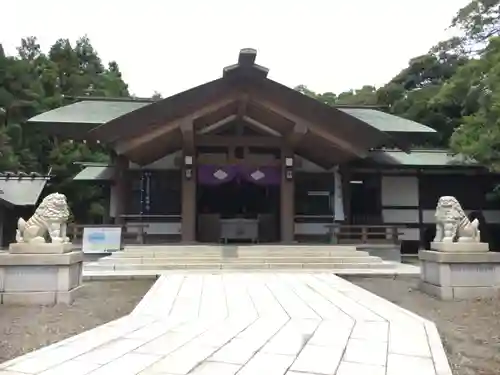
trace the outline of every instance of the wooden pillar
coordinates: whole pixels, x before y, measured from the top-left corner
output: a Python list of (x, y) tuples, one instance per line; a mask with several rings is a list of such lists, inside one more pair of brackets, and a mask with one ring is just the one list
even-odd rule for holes
[(423, 191), (422, 170), (418, 168), (417, 172), (418, 196), (418, 212), (419, 234), (419, 249), (425, 249), (427, 245), (426, 244), (425, 227), (423, 217), (422, 201)]
[[(287, 243), (294, 242), (295, 238), (294, 234), (295, 226), (295, 190), (294, 153), (296, 147), (308, 131), (308, 127), (304, 124), (300, 122), (296, 122), (294, 125), (292, 130), (286, 136), (284, 144), (281, 150), (281, 177), (280, 212), (281, 241)], [(292, 159), (292, 165), (286, 166), (286, 159)], [(291, 178), (287, 178), (287, 172), (291, 174)]]
[(114, 183), (115, 205), (114, 215), (116, 224), (123, 224), (124, 220), (123, 216), (125, 212), (127, 196), (127, 187), (128, 183), (127, 178), (127, 173), (129, 165), (128, 159), (123, 155), (118, 155), (114, 157)]
[[(289, 243), (294, 241), (294, 233), (295, 199), (294, 189), (295, 185), (293, 167), (286, 166), (286, 159), (291, 157), (293, 161), (293, 153), (291, 149), (287, 147), (282, 149), (281, 179), (280, 194), (280, 218), (281, 238), (281, 242)], [(292, 179), (287, 178), (287, 170), (292, 172)]]
[(104, 213), (103, 216), (103, 224), (112, 224), (110, 214), (110, 210), (111, 206), (110, 204), (111, 198), (112, 188), (111, 184), (107, 183), (106, 184), (104, 189), (105, 193)]
[(6, 215), (5, 214), (5, 207), (0, 207), (0, 247), (3, 247), (4, 245), (4, 235), (3, 237), (4, 231), (4, 223)]
[(197, 187), (196, 178), (196, 159), (194, 141), (193, 121), (186, 121), (180, 125), (183, 136), (183, 148), (182, 171), (182, 181), (181, 230), (181, 238), (182, 242), (194, 242), (196, 239), (196, 185)]

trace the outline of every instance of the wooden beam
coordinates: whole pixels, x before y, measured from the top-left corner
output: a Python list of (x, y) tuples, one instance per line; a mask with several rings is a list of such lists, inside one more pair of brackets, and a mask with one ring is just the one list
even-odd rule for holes
[(179, 125), (182, 134), (183, 144), (183, 149), (185, 154), (193, 156), (195, 151), (194, 132), (194, 127), (192, 119), (187, 118)]
[(251, 146), (274, 147), (279, 147), (283, 142), (282, 138), (275, 137), (255, 136), (229, 136), (207, 135), (198, 135), (196, 141), (198, 146)]
[(276, 137), (280, 137), (283, 135), (282, 134), (268, 126), (248, 116), (243, 116), (243, 120), (249, 124), (250, 125), (252, 125), (258, 129), (271, 135)]
[[(122, 155), (127, 153), (137, 148), (154, 139), (154, 138), (139, 136), (141, 137), (133, 138), (128, 140), (120, 141), (113, 147), (117, 154)], [(176, 121), (175, 123), (170, 123), (161, 128), (162, 132), (158, 137), (172, 132), (178, 129), (179, 125)]]
[(301, 123), (296, 123), (294, 126), (292, 131), (287, 135), (286, 140), (287, 144), (294, 150), (308, 130), (307, 126)]
[(325, 139), (334, 144), (339, 148), (353, 155), (363, 158), (367, 155), (368, 151), (366, 150), (361, 150), (355, 147), (351, 144), (341, 139), (326, 131), (319, 126), (305, 119), (277, 106), (269, 100), (263, 99), (256, 95), (250, 100), (255, 103), (266, 108), (287, 119), (297, 124), (305, 125), (309, 131)]
[(155, 139), (171, 132), (180, 127), (180, 125), (186, 121), (193, 121), (198, 118), (210, 113), (235, 101), (238, 98), (232, 96), (203, 107), (185, 116), (162, 125), (148, 130), (143, 134), (117, 143), (114, 148), (117, 153), (121, 154), (141, 146)]
[(207, 126), (201, 129), (196, 133), (200, 134), (206, 134), (211, 132), (234, 120), (237, 118), (237, 115), (232, 115), (220, 120), (213, 124)]
[(240, 120), (243, 118), (246, 112), (247, 106), (249, 99), (249, 98), (248, 94), (243, 94), (241, 97), (241, 98), (238, 105), (237, 115), (237, 119)]

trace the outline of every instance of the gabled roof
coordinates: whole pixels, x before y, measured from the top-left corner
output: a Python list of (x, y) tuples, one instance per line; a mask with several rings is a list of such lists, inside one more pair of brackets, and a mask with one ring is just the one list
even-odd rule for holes
[[(256, 50), (246, 49), (240, 52), (238, 63), (225, 68), (221, 78), (155, 102), (141, 101), (84, 101), (34, 117), (29, 123), (58, 124), (50, 129), (53, 134), (66, 134), (76, 139), (85, 137), (110, 144), (122, 143), (150, 133), (148, 140), (139, 142), (146, 154), (140, 156), (137, 150), (127, 155), (131, 161), (141, 164), (149, 163), (162, 152), (172, 152), (183, 139), (180, 129), (180, 122), (189, 117), (200, 119), (210, 114), (206, 112), (209, 107), (212, 113), (225, 107), (236, 108), (245, 100), (248, 104), (248, 110), (268, 120), (271, 127), (281, 121), (287, 122), (289, 127), (299, 122), (310, 130), (314, 127), (318, 131), (309, 131), (298, 145), (297, 151), (315, 161), (323, 161), (324, 166), (367, 155), (369, 149), (385, 146), (406, 149), (407, 139), (397, 137), (403, 133), (435, 133), (435, 131), (425, 126), (372, 109), (360, 108), (332, 107), (267, 78), (268, 69), (255, 64)], [(287, 133), (291, 130), (284, 125), (281, 130)], [(170, 129), (163, 133), (160, 129)]]
[(27, 123), (44, 126), (46, 131), (52, 134), (77, 139), (85, 138), (88, 132), (97, 126), (104, 124), (144, 106), (148, 105), (149, 102), (140, 101), (106, 100), (93, 100), (89, 99), (64, 106), (38, 115), (30, 119)]
[(394, 134), (401, 133), (431, 133), (429, 134), (437, 133), (434, 129), (411, 120), (383, 112), (378, 110), (366, 108), (356, 108), (338, 107), (338, 109), (367, 123), (381, 131)]
[(407, 152), (403, 152), (399, 150), (381, 150), (372, 150), (368, 157), (359, 163), (366, 164), (391, 166), (395, 167), (399, 166), (404, 167), (442, 167), (465, 168), (484, 168), (480, 164), (461, 155), (452, 154), (449, 150), (429, 149), (414, 149)]
[(114, 167), (110, 166), (102, 165), (93, 165), (91, 166), (87, 166), (74, 177), (73, 180), (82, 181), (107, 181), (113, 179)]
[(36, 204), (47, 182), (51, 178), (48, 176), (42, 176), (38, 174), (12, 173), (9, 172), (5, 173), (0, 173), (0, 200), (15, 206), (28, 206)]

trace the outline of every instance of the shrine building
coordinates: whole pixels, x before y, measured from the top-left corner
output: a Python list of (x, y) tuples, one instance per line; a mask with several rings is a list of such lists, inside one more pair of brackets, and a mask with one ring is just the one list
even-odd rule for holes
[(387, 234), (391, 227), (400, 227), (397, 239), (418, 245), (432, 226), (437, 199), (442, 195), (455, 195), (467, 211), (481, 210), (490, 225), (500, 224), (500, 204), (488, 199), (488, 194), (498, 182), (498, 177), (480, 166), (450, 154), (445, 150), (412, 150), (411, 145), (438, 136), (435, 130), (421, 124), (386, 113), (379, 108), (362, 106), (329, 106), (268, 78), (268, 69), (256, 64), (256, 50), (242, 49), (236, 64), (224, 67), (222, 77), (162, 100), (105, 99), (88, 97), (72, 104), (36, 116), (28, 121), (55, 138), (105, 143), (112, 151), (112, 164), (104, 165), (87, 163), (74, 181), (92, 181), (109, 185), (109, 215), (112, 222), (132, 227), (142, 222), (148, 243), (173, 241), (210, 243), (222, 241), (283, 243), (324, 241), (335, 227), (366, 233), (382, 227)]

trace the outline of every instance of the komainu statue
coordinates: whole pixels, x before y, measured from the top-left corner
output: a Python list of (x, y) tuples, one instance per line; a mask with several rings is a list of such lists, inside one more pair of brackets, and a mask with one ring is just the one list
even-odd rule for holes
[(443, 196), (438, 201), (435, 214), (436, 222), (436, 235), (433, 242), (444, 242), (448, 243), (453, 242), (480, 242), (479, 220), (475, 219), (471, 222), (468, 218), (457, 199), (451, 196)]
[(69, 239), (66, 234), (67, 230), (67, 223), (69, 216), (69, 210), (65, 194), (53, 193), (44, 198), (31, 218), (26, 221), (20, 217), (18, 221), (18, 228), (16, 232), (16, 241), (19, 243), (46, 243), (45, 237), (48, 232), (52, 243), (69, 243)]

